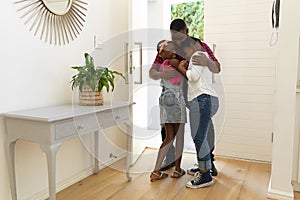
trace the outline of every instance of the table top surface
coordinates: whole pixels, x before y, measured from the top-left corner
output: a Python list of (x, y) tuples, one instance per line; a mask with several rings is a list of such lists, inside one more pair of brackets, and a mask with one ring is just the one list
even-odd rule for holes
[(53, 122), (62, 120), (81, 116), (109, 110), (118, 109), (124, 107), (128, 107), (134, 104), (134, 103), (126, 101), (118, 101), (116, 102), (111, 102), (105, 103), (104, 101), (104, 104), (100, 106), (81, 106), (77, 104), (66, 104), (54, 106), (36, 108), (32, 109), (14, 111), (5, 113), (0, 114), (7, 118), (11, 118), (31, 120), (37, 121), (48, 122)]

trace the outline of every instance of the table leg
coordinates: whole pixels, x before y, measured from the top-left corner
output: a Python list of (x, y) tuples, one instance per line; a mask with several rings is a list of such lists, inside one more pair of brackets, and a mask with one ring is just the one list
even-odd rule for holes
[(94, 134), (94, 174), (98, 174), (99, 172), (99, 131), (95, 131)]
[(132, 153), (132, 128), (133, 130), (132, 126), (132, 122), (128, 123), (125, 123), (125, 124), (127, 128), (127, 150), (126, 167), (126, 175), (129, 182), (130, 180), (131, 182), (132, 178), (130, 175), (130, 168), (132, 156), (131, 151)]
[(49, 191), (49, 200), (56, 200), (56, 154), (58, 150), (61, 145), (61, 143), (57, 143), (59, 144), (51, 145), (41, 145), (41, 149), (46, 153), (47, 161), (48, 173)]
[(12, 200), (17, 200), (16, 180), (15, 169), (15, 146), (17, 139), (15, 140), (7, 139), (6, 142), (6, 154), (8, 166), (8, 171), (9, 175), (10, 183), (11, 192)]

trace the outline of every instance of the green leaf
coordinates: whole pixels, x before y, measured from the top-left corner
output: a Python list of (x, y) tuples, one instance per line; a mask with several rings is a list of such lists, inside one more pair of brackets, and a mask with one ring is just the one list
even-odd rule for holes
[(88, 86), (89, 84), (89, 87), (93, 90), (91, 91), (95, 91), (95, 89), (96, 85), (94, 80), (90, 79), (89, 79), (87, 83)]
[[(114, 76), (112, 75), (113, 76), (108, 76), (107, 79), (112, 87), (111, 91), (114, 91)], [(112, 73), (111, 72), (111, 74), (112, 74)]]
[(103, 85), (99, 79), (98, 84), (98, 92), (100, 92), (102, 90), (103, 86)]
[(103, 79), (101, 79), (101, 83), (102, 83), (104, 87), (106, 87), (107, 92), (109, 92), (109, 84), (107, 80)]
[(79, 85), (79, 91), (82, 92), (83, 85), (84, 85), (82, 81)]
[(92, 57), (87, 53), (84, 54), (85, 60), (86, 65), (90, 65), (89, 64), (94, 62)]
[(113, 75), (114, 74), (120, 75), (124, 80), (125, 78), (125, 76), (121, 73), (117, 71), (112, 71)]

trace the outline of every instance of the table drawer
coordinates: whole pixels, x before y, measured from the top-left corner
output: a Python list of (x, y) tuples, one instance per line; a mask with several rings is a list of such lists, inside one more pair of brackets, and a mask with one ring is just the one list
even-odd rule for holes
[(55, 139), (57, 140), (62, 139), (67, 137), (76, 136), (83, 134), (89, 133), (91, 132), (99, 129), (99, 126), (96, 115), (91, 116), (82, 118), (74, 118), (73, 120), (69, 120), (64, 122), (62, 122), (55, 124)]
[(119, 124), (122, 123), (130, 117), (129, 110), (128, 108), (121, 108), (123, 109), (119, 109), (105, 112), (98, 113), (97, 116), (98, 119), (100, 124), (101, 124), (101, 128), (105, 128), (109, 126), (111, 126), (115, 124)]

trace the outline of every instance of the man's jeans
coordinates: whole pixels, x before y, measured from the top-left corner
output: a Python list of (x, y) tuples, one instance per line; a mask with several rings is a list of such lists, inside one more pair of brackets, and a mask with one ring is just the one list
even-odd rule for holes
[(210, 149), (207, 138), (209, 127), (212, 122), (212, 116), (214, 116), (217, 111), (219, 107), (219, 101), (217, 97), (212, 96), (205, 94), (203, 94), (189, 102), (189, 109), (191, 133), (195, 146), (197, 154), (198, 166), (200, 170), (210, 170), (212, 166), (211, 163)]

